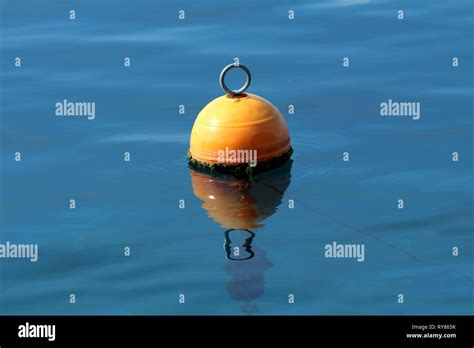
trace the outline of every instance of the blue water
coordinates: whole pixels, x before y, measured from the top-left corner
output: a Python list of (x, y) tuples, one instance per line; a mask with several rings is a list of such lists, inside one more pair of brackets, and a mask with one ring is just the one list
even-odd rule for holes
[[(469, 0), (449, 1), (386, 1), (364, 0), (280, 1), (46, 1), (1, 0), (1, 170), (0, 243), (38, 243), (39, 260), (0, 259), (0, 314), (472, 314), (474, 309), (473, 288), (473, 2)], [(197, 113), (211, 100), (223, 94), (218, 83), (219, 72), (236, 57), (253, 72), (249, 92), (265, 97), (281, 110), (290, 130), (294, 151), (293, 164), (243, 183), (227, 178), (214, 179), (191, 172), (185, 160), (191, 128)], [(96, 102), (96, 119), (55, 117), (55, 103), (63, 100)], [(421, 119), (380, 117), (380, 103), (388, 100), (421, 102)], [(365, 260), (325, 258), (324, 246), (333, 242), (365, 244)], [(255, 214), (249, 232), (240, 230), (238, 210), (241, 195)], [(212, 203), (204, 203), (205, 196), (218, 194), (226, 209), (216, 218)], [(240, 246), (242, 260), (229, 260), (225, 254)], [(243, 78), (236, 71), (228, 82), (237, 88)], [(123, 57), (131, 57), (131, 67), (123, 67)], [(123, 152), (131, 152), (131, 162), (123, 161)], [(180, 9), (185, 9), (186, 20), (177, 19)], [(341, 160), (344, 151), (350, 152), (350, 162)], [(342, 67), (343, 56), (350, 59), (350, 67)], [(14, 57), (21, 57), (21, 68), (15, 68)], [(68, 19), (70, 9), (76, 10), (76, 20)], [(295, 20), (288, 20), (288, 10), (295, 10)], [(452, 67), (452, 57), (459, 57), (459, 67)], [(295, 115), (288, 114), (288, 104), (295, 105)], [(459, 152), (459, 162), (452, 162), (452, 152)], [(69, 199), (76, 199), (76, 209), (69, 209)], [(404, 20), (397, 20), (398, 9), (404, 10)], [(404, 199), (404, 210), (396, 207), (399, 198)], [(69, 294), (76, 294), (76, 304), (69, 303)], [(452, 247), (459, 247), (459, 256), (452, 256)], [(178, 113), (180, 103), (186, 106), (184, 115)], [(21, 152), (21, 162), (15, 162), (15, 152)], [(124, 247), (130, 247), (131, 256), (124, 256)], [(185, 304), (179, 303), (179, 294), (185, 294)], [(404, 303), (397, 303), (399, 293), (404, 295)], [(185, 209), (179, 209), (179, 200), (185, 200)], [(295, 303), (288, 303), (289, 294), (294, 294)]]

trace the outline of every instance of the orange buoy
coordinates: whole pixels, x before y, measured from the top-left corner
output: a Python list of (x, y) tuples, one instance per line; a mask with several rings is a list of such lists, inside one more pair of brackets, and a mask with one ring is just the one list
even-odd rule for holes
[[(205, 106), (195, 120), (191, 134), (188, 158), (190, 165), (202, 169), (232, 173), (236, 175), (247, 175), (260, 171), (269, 170), (289, 161), (292, 151), (289, 133), (286, 123), (278, 109), (268, 101), (256, 95), (245, 93), (250, 84), (251, 78), (250, 71), (244, 65), (235, 63), (227, 66), (222, 70), (220, 77), (220, 85), (227, 94), (215, 99)], [(227, 72), (233, 68), (240, 68), (245, 72), (247, 77), (245, 85), (238, 90), (230, 90), (226, 85), (224, 80)]]

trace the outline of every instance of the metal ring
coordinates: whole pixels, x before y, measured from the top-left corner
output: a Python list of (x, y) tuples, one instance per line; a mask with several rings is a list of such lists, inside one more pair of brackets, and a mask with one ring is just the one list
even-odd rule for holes
[[(252, 241), (255, 237), (255, 233), (249, 230), (245, 229), (230, 229), (224, 232), (224, 241), (225, 239), (224, 248), (226, 253), (226, 257), (231, 260), (236, 261), (243, 261), (251, 259), (255, 256), (255, 254), (252, 250)], [(238, 231), (237, 230), (245, 231), (251, 236), (247, 238), (246, 237), (243, 247), (245, 251), (249, 253), (249, 256), (245, 258), (235, 258), (231, 257), (231, 245), (230, 232), (234, 231)]]
[[(221, 87), (226, 93), (236, 96), (241, 95), (245, 92), (245, 90), (250, 86), (251, 80), (251, 75), (249, 70), (246, 66), (239, 63), (234, 63), (227, 65), (222, 71), (219, 78)], [(244, 85), (244, 86), (237, 90), (233, 90), (229, 89), (225, 83), (224, 79), (227, 72), (234, 68), (240, 68), (245, 72), (246, 76), (246, 81)]]

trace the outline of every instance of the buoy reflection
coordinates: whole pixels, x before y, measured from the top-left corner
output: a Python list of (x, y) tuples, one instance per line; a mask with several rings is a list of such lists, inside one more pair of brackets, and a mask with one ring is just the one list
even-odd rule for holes
[(272, 171), (262, 173), (251, 179), (220, 175), (213, 175), (191, 169), (190, 172), (194, 194), (203, 202), (202, 207), (211, 219), (226, 229), (224, 233), (224, 250), (227, 261), (224, 267), (225, 272), (229, 274), (231, 278), (227, 286), (228, 293), (231, 298), (242, 303), (241, 308), (242, 312), (246, 314), (257, 313), (259, 309), (255, 301), (263, 295), (265, 287), (265, 279), (264, 274), (267, 269), (273, 266), (264, 249), (253, 245), (256, 235), (256, 230), (261, 229), (264, 225), (262, 221), (274, 214), (281, 203), (286, 190), (290, 184), (291, 176), (291, 162)]
[(207, 213), (210, 218), (226, 229), (236, 229), (253, 230), (264, 226), (261, 222), (276, 212), (289, 185), (291, 177), (291, 161), (281, 167), (258, 175), (251, 179), (247, 178), (238, 178), (228, 175), (214, 175), (190, 169), (191, 180), (194, 194), (203, 202), (202, 207)]

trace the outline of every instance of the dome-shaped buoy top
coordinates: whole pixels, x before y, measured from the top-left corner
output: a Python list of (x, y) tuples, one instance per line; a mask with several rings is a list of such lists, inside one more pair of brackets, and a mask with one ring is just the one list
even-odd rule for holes
[[(231, 173), (240, 176), (246, 176), (256, 172), (272, 169), (289, 161), (292, 153), (288, 128), (279, 110), (267, 100), (256, 95), (245, 93), (246, 89), (250, 86), (251, 78), (249, 69), (242, 64), (234, 63), (225, 67), (220, 74), (220, 84), (226, 95), (216, 98), (204, 107), (195, 120), (191, 134), (188, 159), (191, 166), (206, 170)], [(225, 83), (225, 74), (233, 68), (241, 68), (247, 76), (245, 84), (242, 88), (235, 90), (229, 89)]]

